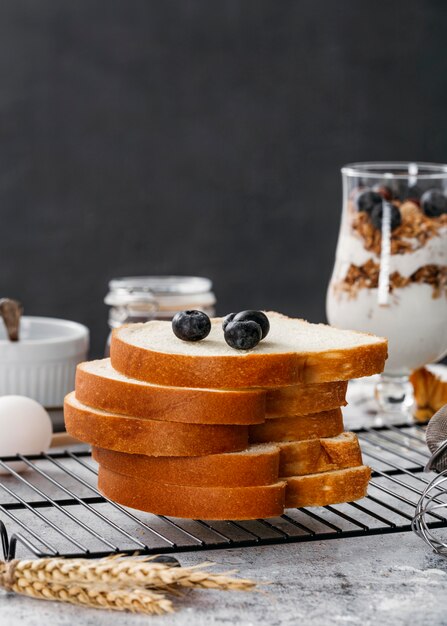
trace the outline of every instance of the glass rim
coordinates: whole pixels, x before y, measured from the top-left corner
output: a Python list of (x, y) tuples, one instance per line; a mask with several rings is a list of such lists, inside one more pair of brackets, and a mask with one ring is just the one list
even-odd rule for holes
[(411, 161), (403, 162), (358, 162), (347, 164), (341, 168), (341, 173), (346, 176), (368, 178), (383, 178), (403, 180), (410, 178), (425, 180), (447, 178), (447, 164)]

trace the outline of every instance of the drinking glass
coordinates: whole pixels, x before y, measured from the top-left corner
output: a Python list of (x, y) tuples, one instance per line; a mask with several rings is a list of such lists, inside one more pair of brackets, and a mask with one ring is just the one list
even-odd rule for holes
[(389, 339), (389, 355), (385, 368), (376, 386), (375, 395), (382, 411), (408, 414), (413, 402), (413, 396), (409, 376), (411, 371), (441, 358), (447, 353), (447, 165), (427, 163), (357, 163), (342, 167), (343, 199), (342, 214), (334, 268), (327, 294), (327, 315), (330, 323), (337, 327), (370, 332)]

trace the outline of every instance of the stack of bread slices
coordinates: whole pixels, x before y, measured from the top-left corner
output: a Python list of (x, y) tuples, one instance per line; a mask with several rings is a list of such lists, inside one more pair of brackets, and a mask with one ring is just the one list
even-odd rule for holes
[(267, 313), (270, 323), (269, 336), (249, 352), (231, 349), (225, 342), (220, 319), (214, 319), (209, 337), (195, 343), (181, 341), (173, 334), (170, 322), (157, 321), (120, 327), (112, 333), (111, 358), (78, 365), (76, 390), (65, 399), (66, 430), (75, 437), (92, 445), (94, 457), (99, 464), (99, 488), (105, 496), (123, 505), (161, 515), (188, 518), (241, 520), (274, 517), (282, 514), (285, 508), (326, 505), (359, 499), (365, 495), (371, 470), (364, 465), (356, 435), (344, 431), (342, 413), (348, 380), (381, 372), (387, 355), (387, 340), (371, 335), (312, 324), (275, 313)]

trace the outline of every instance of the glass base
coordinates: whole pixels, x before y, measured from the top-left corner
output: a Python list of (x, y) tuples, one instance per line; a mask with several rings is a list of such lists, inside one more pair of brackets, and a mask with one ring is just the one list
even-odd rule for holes
[(382, 374), (375, 388), (375, 397), (379, 405), (381, 411), (385, 413), (390, 413), (407, 417), (411, 416), (414, 403), (413, 387), (409, 380), (408, 376), (404, 375), (400, 376)]

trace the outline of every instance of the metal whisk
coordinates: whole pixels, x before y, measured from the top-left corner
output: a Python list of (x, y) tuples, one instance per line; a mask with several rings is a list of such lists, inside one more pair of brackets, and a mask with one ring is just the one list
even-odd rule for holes
[(443, 517), (443, 512), (447, 511), (447, 503), (446, 499), (447, 493), (447, 404), (432, 417), (427, 428), (426, 435), (427, 444), (432, 454), (426, 466), (424, 471), (434, 471), (439, 473), (426, 487), (416, 507), (415, 515), (412, 522), (412, 530), (429, 545), (438, 554), (447, 558), (447, 542), (434, 535), (427, 525), (427, 515), (434, 512)]

